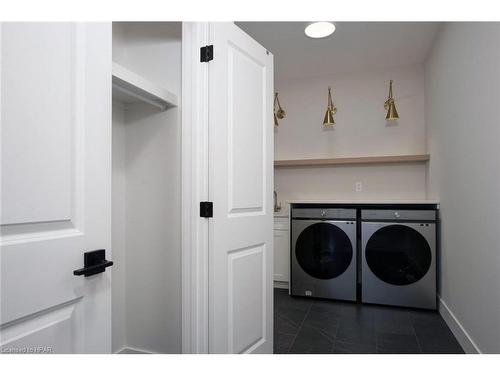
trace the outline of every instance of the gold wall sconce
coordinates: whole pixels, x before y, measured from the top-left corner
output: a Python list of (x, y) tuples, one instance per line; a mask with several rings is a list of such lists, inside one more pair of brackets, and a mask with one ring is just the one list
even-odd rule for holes
[(337, 112), (337, 108), (334, 105), (331, 94), (331, 87), (328, 87), (328, 101), (327, 108), (323, 122), (323, 126), (331, 126), (335, 124), (334, 117), (334, 116)]
[(387, 121), (394, 121), (399, 119), (399, 115), (396, 108), (394, 97), (393, 99), (392, 86), (393, 80), (390, 80), (390, 85), (389, 89), (388, 98), (385, 102), (384, 105), (385, 110), (387, 111), (386, 118)]
[(282, 108), (280, 103), (279, 101), (278, 94), (276, 91), (274, 101), (274, 124), (275, 126), (279, 126), (279, 124), (278, 120), (285, 118), (286, 114), (285, 110)]

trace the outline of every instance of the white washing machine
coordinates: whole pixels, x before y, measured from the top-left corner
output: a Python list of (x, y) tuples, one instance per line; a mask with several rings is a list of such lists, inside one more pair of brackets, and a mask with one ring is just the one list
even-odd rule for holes
[(436, 262), (437, 210), (391, 210), (367, 209), (361, 211), (362, 227), (362, 302), (380, 304), (431, 309), (436, 309)]
[(356, 300), (357, 273), (356, 240), (356, 209), (328, 208), (292, 208), (291, 245), (291, 286), (290, 290), (292, 295), (348, 300)]

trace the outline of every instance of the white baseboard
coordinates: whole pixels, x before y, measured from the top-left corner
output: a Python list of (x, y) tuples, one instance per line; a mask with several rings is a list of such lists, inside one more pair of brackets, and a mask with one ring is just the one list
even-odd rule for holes
[(481, 354), (482, 352), (470, 336), (463, 326), (440, 296), (438, 296), (439, 304), (439, 312), (463, 349), (467, 354)]
[(156, 353), (135, 348), (125, 347), (115, 353), (116, 354), (156, 354)]
[(289, 284), (288, 282), (278, 281), (275, 280), (274, 283), (274, 288), (285, 289), (289, 289)]

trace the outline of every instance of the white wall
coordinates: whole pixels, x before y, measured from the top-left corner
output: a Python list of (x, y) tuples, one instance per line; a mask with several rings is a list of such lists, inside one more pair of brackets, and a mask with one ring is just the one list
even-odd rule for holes
[[(334, 199), (343, 200), (398, 200), (425, 199), (425, 166), (416, 164), (407, 164), (403, 165), (367, 166), (347, 166), (283, 169), (275, 170), (275, 189), (278, 193), (280, 202), (290, 200), (315, 200), (319, 199), (330, 200)], [(358, 182), (362, 182), (362, 192), (356, 192), (354, 186)]]
[(166, 112), (159, 113), (149, 108), (136, 109), (127, 114), (127, 134), (127, 153), (126, 166), (127, 170), (126, 241), (127, 293), (127, 345), (134, 348), (163, 353), (181, 353), (181, 285), (180, 218), (180, 128), (178, 109), (171, 109)]
[[(421, 154), (426, 153), (426, 142), (424, 108), (424, 73), (421, 64), (381, 70), (339, 74), (326, 77), (277, 82), (276, 89), (279, 93), (281, 102), (288, 116), (280, 122), (275, 134), (275, 159), (321, 158)], [(350, 166), (286, 169), (275, 169), (275, 187), (282, 201), (293, 199), (425, 199), (426, 168), (424, 164), (409, 165)], [(390, 79), (394, 79), (394, 92), (400, 118), (399, 122), (386, 122), (383, 105), (386, 98)], [(334, 90), (334, 101), (338, 109), (333, 128), (325, 129), (322, 124), (327, 98), (327, 89), (330, 84)], [(362, 182), (363, 188), (362, 192), (355, 193), (355, 182)]]
[[(180, 198), (181, 140), (180, 108), (173, 108), (163, 112), (145, 104), (122, 108), (114, 103), (113, 155), (115, 168), (113, 183), (114, 204), (113, 213), (113, 253), (123, 264), (117, 264), (113, 282), (114, 333), (113, 338), (115, 350), (125, 347), (151, 352), (166, 353), (181, 353), (181, 299)], [(167, 88), (181, 97), (181, 23), (115, 23), (113, 27), (114, 45), (113, 58), (126, 67)], [(118, 331), (124, 326), (124, 334)]]
[[(451, 23), (443, 25), (438, 34), (432, 51), (426, 62), (425, 72), (426, 119), (428, 130), (428, 145), (431, 156), (428, 175), (428, 192), (430, 198), (438, 198), (441, 202), (442, 228), (441, 232), (440, 291), (441, 298), (479, 350), (486, 353), (500, 353), (500, 245), (498, 236), (500, 219), (500, 170), (499, 166), (500, 130), (500, 23)], [(467, 341), (465, 334), (458, 332), (463, 345), (467, 350), (474, 350), (473, 344)]]
[(112, 351), (117, 352), (126, 346), (126, 283), (125, 228), (125, 211), (126, 207), (125, 192), (126, 181), (125, 168), (125, 115), (124, 108), (117, 103), (113, 103), (112, 120), (112, 257), (114, 264), (111, 268), (112, 274)]

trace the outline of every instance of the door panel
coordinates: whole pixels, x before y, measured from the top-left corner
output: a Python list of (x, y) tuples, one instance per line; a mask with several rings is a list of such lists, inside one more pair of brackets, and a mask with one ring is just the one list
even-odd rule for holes
[(1, 290), (0, 345), (4, 351), (15, 351), (23, 348), (42, 347), (51, 352), (110, 352), (110, 272), (87, 278), (73, 276), (73, 270), (83, 267), (83, 252), (104, 248), (110, 256), (111, 96), (111, 30), (109, 24), (41, 23), (2, 23), (1, 28), (1, 104), (2, 130), (1, 177), (2, 181), (1, 252)]
[[(76, 55), (82, 47), (74, 26), (68, 23), (41, 24), (37, 23), (15, 24), (6, 23), (3, 27), (2, 54), (2, 136), (9, 142), (3, 141), (3, 175), (1, 224), (24, 224), (29, 223), (66, 221), (71, 219), (73, 194), (72, 190), (74, 174), (77, 170), (74, 164), (76, 158), (73, 135), (80, 124), (76, 112), (80, 94), (78, 85), (70, 84), (81, 82), (83, 72), (78, 67)], [(51, 126), (41, 127), (39, 122), (41, 118)]]
[(272, 211), (273, 135), (272, 111), (273, 79), (273, 56), (232, 23), (211, 23), (210, 28), (211, 43), (214, 47), (214, 59), (209, 64), (209, 195), (214, 204), (214, 217), (209, 220), (209, 271), (210, 275), (209, 302), (209, 351), (215, 353), (272, 353), (272, 300), (273, 262), (272, 253), (273, 223)]
[(242, 50), (232, 43), (228, 43), (227, 49), (228, 57), (228, 111), (227, 115), (228, 127), (228, 143), (229, 173), (228, 184), (230, 214), (246, 215), (251, 214), (263, 214), (265, 190), (265, 174), (263, 173), (265, 156), (265, 127), (267, 123), (264, 117), (266, 113), (266, 70), (265, 61), (255, 60), (249, 53)]
[[(266, 295), (264, 274), (266, 266), (265, 261), (265, 255), (266, 253), (265, 244), (236, 250), (229, 253), (228, 270), (228, 336), (230, 352), (241, 353), (248, 349), (253, 345), (265, 339), (265, 335), (266, 327), (264, 306), (265, 306), (264, 296)], [(252, 319), (247, 318), (251, 315)]]
[(34, 352), (39, 354), (48, 353), (76, 353), (82, 351), (82, 343), (74, 334), (79, 319), (76, 315), (78, 314), (81, 298), (77, 298), (72, 301), (65, 303), (42, 312), (36, 313), (21, 320), (12, 322), (2, 327), (2, 348), (5, 353), (30, 353)]

